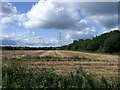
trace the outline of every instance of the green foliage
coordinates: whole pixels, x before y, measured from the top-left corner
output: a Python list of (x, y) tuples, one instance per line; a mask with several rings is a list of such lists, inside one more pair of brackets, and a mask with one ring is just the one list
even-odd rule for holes
[(109, 84), (105, 78), (103, 76), (98, 83), (98, 87), (105, 88), (106, 88), (107, 85), (108, 89), (109, 87), (110, 89)]
[(75, 88), (79, 90), (96, 90), (98, 88), (104, 89), (105, 88), (110, 90), (116, 89), (120, 89), (120, 83), (117, 81), (113, 81), (115, 82), (110, 83), (104, 78), (103, 77), (99, 80), (96, 80), (94, 79), (92, 74), (86, 74), (86, 72), (82, 71), (82, 70), (78, 72), (78, 71), (75, 73), (70, 73), (67, 75), (60, 75), (56, 74), (53, 68), (49, 69), (44, 68), (40, 69), (37, 67), (24, 66), (17, 63), (14, 63), (10, 66), (3, 66), (2, 77), (2, 85), (3, 89), (17, 88), (22, 89), (29, 89), (46, 88), (61, 88), (66, 89)]
[(55, 50), (60, 47), (30, 47), (18, 46), (0, 46), (0, 49), (5, 50)]
[(116, 33), (113, 34), (108, 38), (105, 40), (104, 45), (105, 52), (110, 52), (111, 53), (120, 51), (120, 35), (118, 33), (114, 34)]
[[(88, 51), (96, 52), (105, 53), (111, 53), (120, 52), (120, 32), (119, 30), (116, 30), (112, 31), (108, 33), (103, 34), (99, 36), (94, 37), (96, 38), (91, 39), (87, 39), (85, 40), (81, 39), (77, 41), (78, 40), (74, 40), (73, 43), (69, 44), (70, 45), (65, 46), (64, 45), (64, 49), (71, 50)], [(63, 47), (61, 47), (62, 48), (63, 50)]]

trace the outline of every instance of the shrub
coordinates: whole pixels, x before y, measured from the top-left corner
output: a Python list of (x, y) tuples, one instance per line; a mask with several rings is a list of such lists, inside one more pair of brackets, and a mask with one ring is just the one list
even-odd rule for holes
[(115, 88), (120, 89), (120, 83), (117, 81), (115, 81), (111, 83), (109, 82), (103, 77), (99, 80), (96, 80), (94, 79), (92, 74), (88, 74), (82, 70), (78, 71), (77, 71), (74, 73), (72, 73), (72, 72), (67, 75), (60, 75), (56, 74), (53, 68), (49, 69), (44, 68), (40, 69), (36, 67), (34, 67), (34, 68), (18, 64), (19, 63), (14, 62), (12, 65), (8, 66), (3, 66), (2, 77), (2, 87), (5, 88), (23, 88), (27, 89), (36, 88), (65, 88), (63, 89), (73, 88), (87, 90), (96, 90), (96, 88), (100, 88), (105, 89), (103, 88), (109, 89), (113, 89)]

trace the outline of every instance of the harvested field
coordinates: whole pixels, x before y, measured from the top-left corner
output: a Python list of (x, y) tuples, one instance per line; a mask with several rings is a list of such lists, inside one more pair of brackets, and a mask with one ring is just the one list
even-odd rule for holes
[[(120, 58), (116, 55), (109, 55), (97, 54), (89, 53), (79, 52), (71, 51), (53, 50), (47, 51), (39, 50), (35, 50), (31, 51), (29, 50), (26, 50), (22, 51), (14, 51), (16, 52), (10, 51), (3, 51), (2, 53), (3, 61), (3, 65), (8, 65), (12, 62), (10, 58), (17, 57), (22, 57), (27, 55), (30, 56), (36, 56), (40, 58), (33, 58), (29, 59), (26, 61), (22, 60), (18, 62), (22, 62), (20, 63), (28, 65), (31, 67), (37, 66), (39, 68), (51, 68), (51, 67), (55, 69), (56, 73), (65, 75), (66, 74), (71, 72), (75, 72), (77, 70), (84, 70), (89, 73), (91, 72), (96, 74), (99, 76), (97, 77), (104, 76), (110, 78), (114, 78), (118, 77), (118, 58)], [(57, 60), (52, 60), (55, 59)], [(70, 59), (72, 60), (69, 60)], [(81, 60), (78, 60), (79, 59)]]

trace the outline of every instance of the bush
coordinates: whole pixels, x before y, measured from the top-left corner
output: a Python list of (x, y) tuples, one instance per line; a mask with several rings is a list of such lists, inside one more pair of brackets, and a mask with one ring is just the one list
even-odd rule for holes
[(36, 67), (32, 68), (33, 67), (24, 66), (19, 64), (13, 63), (12, 65), (7, 67), (5, 66), (3, 66), (2, 76), (3, 80), (2, 81), (2, 85), (3, 89), (6, 88), (10, 89), (11, 88), (20, 88), (24, 89), (39, 88), (65, 88), (63, 89), (72, 88), (81, 89), (86, 90), (84, 89), (91, 90), (96, 90), (96, 88), (106, 88), (111, 89), (115, 88), (120, 89), (120, 83), (118, 81), (112, 82), (114, 83), (109, 83), (106, 79), (102, 77), (100, 80), (95, 80), (91, 74), (86, 74), (83, 70), (79, 71), (76, 71), (76, 73), (70, 73), (67, 75), (60, 75), (56, 74), (53, 68), (49, 69), (44, 68), (40, 69)]

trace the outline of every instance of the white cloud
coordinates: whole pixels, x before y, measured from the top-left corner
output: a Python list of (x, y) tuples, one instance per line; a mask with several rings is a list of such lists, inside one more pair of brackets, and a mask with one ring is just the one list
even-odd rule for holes
[(32, 32), (33, 35), (35, 35), (35, 32)]
[(105, 28), (103, 29), (103, 33), (105, 33), (116, 30), (119, 30), (118, 27), (114, 27), (110, 29)]
[(10, 45), (25, 46), (44, 46), (42, 47), (49, 46), (47, 47), (52, 46), (58, 46), (58, 42), (57, 38), (53, 37), (49, 37), (49, 41), (47, 36), (46, 38), (44, 37), (37, 36), (36, 37), (35, 32), (32, 32), (28, 30), (24, 31), (23, 33), (17, 32), (12, 33), (8, 34), (5, 33), (4, 30), (0, 30), (0, 34), (1, 32), (0, 37), (0, 42), (3, 42), (1, 43), (0, 44), (3, 45)]
[(84, 28), (84, 30), (78, 31), (72, 31), (74, 30), (69, 31), (66, 33), (66, 37), (64, 37), (68, 40), (72, 40), (70, 41), (81, 39), (85, 39), (94, 37), (94, 34), (96, 31), (94, 27), (93, 28), (89, 29), (91, 28)]
[(26, 15), (28, 18), (29, 19), (25, 22), (24, 23), (25, 27), (28, 28), (49, 28), (64, 29), (72, 27), (78, 22), (80, 18), (79, 14), (76, 10), (75, 8), (67, 8), (64, 6), (57, 3), (49, 2), (42, 0), (40, 1), (32, 7), (32, 8)]
[(0, 2), (1, 7), (0, 14), (1, 18), (0, 19), (0, 23), (5, 26), (9, 25), (15, 22), (15, 20), (16, 20), (14, 16), (17, 15), (17, 11), (16, 7), (15, 7), (10, 3)]
[(0, 39), (1, 39), (3, 35), (3, 31), (1, 27), (0, 29)]
[(15, 14), (13, 17), (13, 19), (21, 23), (22, 23), (27, 20), (26, 14), (22, 13), (24, 14)]
[[(42, 1), (40, 1), (32, 7), (32, 8), (27, 14), (28, 19), (24, 24), (26, 28), (50, 28), (63, 29), (68, 29), (75, 28), (76, 26), (77, 30), (79, 28), (87, 27), (87, 21), (83, 20), (82, 19), (79, 23), (80, 18), (81, 19), (80, 15), (78, 11), (79, 8), (81, 12), (81, 13), (88, 16), (88, 18), (90, 18), (94, 21), (98, 23), (104, 27), (107, 28), (112, 28), (118, 25), (117, 23), (118, 15), (118, 10), (117, 2), (100, 2), (102, 3), (94, 2), (81, 2), (75, 3), (77, 2), (71, 3), (66, 3), (60, 2), (58, 3), (41, 0)], [(37, 16), (36, 14), (37, 12)]]
[(7, 26), (9, 24), (11, 24), (12, 27), (14, 24), (15, 27), (19, 26), (23, 26), (23, 22), (27, 20), (26, 15), (27, 14), (16, 14), (18, 13), (11, 15), (12, 16), (7, 16), (0, 18), (0, 23), (2, 23), (2, 25)]
[(13, 20), (9, 17), (4, 17), (6, 18), (2, 18), (0, 22), (3, 24), (10, 24), (12, 21)]
[(83, 19), (81, 19), (76, 25), (76, 26), (77, 29), (81, 29), (86, 28), (88, 23), (87, 20)]
[[(105, 29), (103, 32), (111, 30), (116, 29), (115, 27), (117, 26), (117, 19), (118, 17), (116, 7), (116, 3), (80, 3), (82, 2), (76, 3), (70, 3), (58, 2), (60, 3), (54, 2), (50, 2), (42, 0), (41, 0), (33, 6), (32, 7), (27, 13), (19, 14), (17, 11), (16, 7), (9, 3), (5, 3), (2, 5), (3, 9), (2, 10), (2, 14), (0, 13), (3, 17), (4, 16), (1, 20), (2, 24), (6, 24), (6, 25), (11, 23), (17, 25), (22, 26), (23, 29), (28, 28), (32, 29), (36, 28), (41, 29), (41, 28), (48, 29), (55, 28), (56, 30), (60, 29), (65, 31), (67, 36), (63, 37), (67, 39), (66, 40), (82, 39), (91, 38), (96, 34), (96, 27), (90, 28), (95, 25), (91, 22), (89, 24), (89, 19), (93, 20), (94, 22), (99, 24), (103, 26)], [(7, 39), (11, 39), (16, 41), (18, 43), (16, 44), (33, 45), (43, 45), (43, 43), (47, 46), (51, 45), (56, 45), (58, 44), (58, 40), (55, 38), (49, 38), (49, 40), (48, 41), (48, 37), (43, 39), (34, 38), (31, 36), (27, 34), (21, 34), (17, 36), (15, 35), (17, 34), (10, 34), (12, 35), (8, 35)], [(32, 30), (31, 35), (35, 36), (35, 31), (34, 33)], [(84, 15), (83, 16), (82, 18), (80, 14)], [(80, 12), (77, 11), (81, 10), (80, 11)]]
[(10, 3), (5, 3), (1, 2), (3, 3), (0, 2), (0, 4), (2, 7), (2, 12), (0, 9), (0, 15), (5, 16), (10, 16), (17, 13), (17, 11), (16, 7), (15, 7)]

